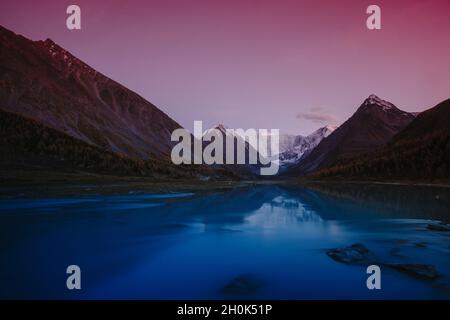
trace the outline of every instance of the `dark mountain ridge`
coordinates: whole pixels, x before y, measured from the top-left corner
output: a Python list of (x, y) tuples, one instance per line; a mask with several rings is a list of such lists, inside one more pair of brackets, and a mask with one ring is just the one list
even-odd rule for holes
[(372, 152), (341, 162), (310, 175), (311, 178), (326, 179), (354, 179), (401, 180), (450, 181), (450, 98), (433, 107), (421, 113), (403, 130), (394, 136), (388, 144)]
[(12, 113), (0, 110), (0, 162), (2, 169), (8, 168), (47, 169), (68, 172), (82, 171), (98, 174), (110, 174), (114, 175), (152, 177), (156, 179), (192, 179), (202, 175), (213, 174), (204, 167), (182, 166), (176, 166), (164, 161), (132, 158), (106, 150), (100, 147), (82, 141), (52, 128), (47, 127), (35, 120)]
[(296, 166), (287, 173), (292, 174), (303, 174), (316, 171), (332, 165), (340, 161), (374, 150), (390, 141), (394, 135), (398, 133), (403, 129), (414, 119), (414, 115), (399, 109), (392, 104), (379, 98), (374, 95), (370, 95), (361, 105), (353, 115), (326, 138), (321, 141), (317, 147)]
[(32, 118), (49, 127), (64, 132), (73, 137), (111, 151), (143, 159), (169, 159), (172, 143), (170, 137), (172, 130), (182, 127), (156, 107), (135, 93), (93, 69), (50, 40), (33, 42), (0, 26), (0, 109)]

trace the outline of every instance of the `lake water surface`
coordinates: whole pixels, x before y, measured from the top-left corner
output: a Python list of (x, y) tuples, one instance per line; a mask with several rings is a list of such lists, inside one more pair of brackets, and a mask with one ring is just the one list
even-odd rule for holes
[[(235, 188), (229, 191), (150, 194), (135, 190), (125, 195), (93, 195), (50, 198), (31, 198), (19, 197), (0, 200), (0, 298), (167, 299), (374, 299), (450, 299), (450, 232), (429, 230), (426, 226), (437, 221), (448, 222), (450, 215), (450, 188), (353, 184), (316, 187), (312, 189), (280, 185), (264, 185)], [(381, 290), (368, 290), (366, 284), (368, 263), (347, 264), (331, 259), (327, 254), (328, 249), (345, 247), (359, 242), (370, 251), (372, 262), (381, 265)], [(424, 264), (432, 266), (440, 275), (435, 279), (427, 279), (386, 267), (387, 263)], [(81, 267), (82, 291), (66, 289), (66, 267), (74, 264)]]

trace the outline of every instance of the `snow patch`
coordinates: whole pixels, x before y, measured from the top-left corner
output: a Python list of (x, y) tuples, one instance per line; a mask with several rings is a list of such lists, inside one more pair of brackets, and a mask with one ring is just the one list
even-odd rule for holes
[(324, 127), (320, 128), (309, 135), (305, 137), (301, 136), (294, 136), (294, 142), (292, 145), (288, 145), (287, 148), (281, 148), (282, 144), (280, 140), (280, 166), (283, 167), (298, 163), (312, 151), (322, 140), (330, 135), (338, 126), (333, 126), (329, 125)]
[(363, 105), (365, 106), (370, 105), (374, 105), (378, 106), (383, 109), (382, 110), (386, 112), (389, 110), (393, 109), (397, 109), (393, 104), (380, 98), (374, 94), (372, 94), (364, 101)]

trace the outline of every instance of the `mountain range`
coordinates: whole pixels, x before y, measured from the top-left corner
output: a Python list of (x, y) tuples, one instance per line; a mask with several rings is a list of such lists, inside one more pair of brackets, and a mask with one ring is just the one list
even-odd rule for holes
[(375, 95), (370, 95), (360, 106), (353, 115), (326, 138), (321, 141), (300, 163), (291, 169), (291, 173), (302, 174), (313, 172), (334, 164), (338, 162), (373, 150), (389, 142), (392, 138), (409, 124), (416, 116), (412, 114), (399, 109), (391, 103), (381, 99)]
[(280, 164), (283, 168), (287, 168), (293, 165), (297, 164), (309, 154), (313, 149), (317, 147), (320, 142), (325, 138), (329, 136), (337, 127), (329, 125), (320, 128), (315, 131), (308, 136), (296, 135), (280, 135)]
[(386, 144), (372, 151), (335, 164), (311, 174), (311, 178), (330, 179), (352, 179), (401, 180), (450, 181), (450, 98), (435, 106), (421, 113), (402, 130), (398, 133)]
[[(31, 41), (0, 26), (0, 146), (2, 167), (7, 164), (90, 171), (103, 173), (159, 177), (164, 179), (184, 177), (255, 178), (261, 165), (214, 165), (208, 168), (204, 166), (174, 166), (169, 159), (174, 142), (170, 138), (172, 131), (182, 127), (154, 105), (135, 93), (95, 70), (49, 39), (42, 41)], [(325, 126), (307, 136), (295, 135), (281, 135), (279, 155), (282, 177), (295, 177), (306, 176), (315, 179), (353, 178), (400, 179), (405, 178), (428, 179), (449, 178), (449, 157), (450, 99), (420, 114), (403, 111), (391, 103), (372, 94), (362, 102), (353, 115), (339, 127)], [(235, 144), (243, 144), (247, 153), (256, 148), (238, 136), (233, 136)], [(226, 127), (218, 124), (217, 129), (226, 137)]]

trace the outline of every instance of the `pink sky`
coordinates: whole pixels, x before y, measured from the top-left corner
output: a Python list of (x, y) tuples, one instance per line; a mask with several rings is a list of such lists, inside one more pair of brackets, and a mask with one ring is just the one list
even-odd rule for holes
[[(374, 93), (408, 111), (422, 111), (450, 97), (450, 0), (391, 0), (379, 1), (351, 0), (291, 0), (287, 1), (207, 0), (178, 1), (164, 0), (131, 1), (119, 0), (100, 1), (96, 0), (51, 1), (11, 0), (2, 0), (0, 6), (0, 24), (33, 40), (50, 38), (93, 67), (148, 99), (184, 126), (191, 129), (195, 120), (203, 120), (208, 126), (221, 123), (233, 128), (280, 128), (283, 133), (306, 134), (329, 122), (341, 123), (346, 120), (369, 94)], [(82, 11), (82, 31), (68, 31), (65, 25), (66, 7), (70, 4), (78, 4)], [(371, 4), (378, 4), (382, 10), (382, 29), (373, 31), (366, 29), (366, 7)]]

